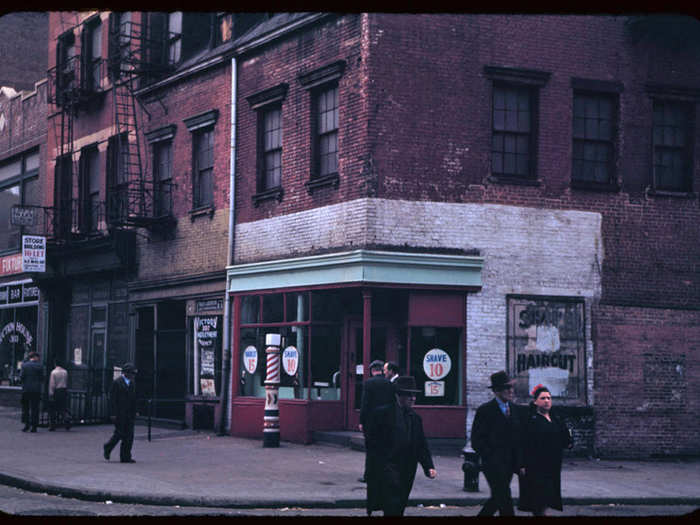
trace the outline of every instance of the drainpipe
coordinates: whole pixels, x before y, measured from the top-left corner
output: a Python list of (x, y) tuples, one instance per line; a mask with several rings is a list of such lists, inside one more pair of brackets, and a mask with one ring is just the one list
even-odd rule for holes
[[(228, 294), (229, 284), (227, 274), (224, 309), (222, 351), (223, 349), (221, 413), (219, 435), (224, 435), (230, 427), (231, 410), (230, 401), (232, 395), (231, 368), (232, 352), (230, 323), (231, 319), (231, 301)], [(231, 60), (231, 82), (230, 155), (229, 213), (228, 232), (227, 268), (233, 264), (234, 237), (235, 190), (236, 142), (236, 111), (237, 89), (237, 63), (234, 56)]]

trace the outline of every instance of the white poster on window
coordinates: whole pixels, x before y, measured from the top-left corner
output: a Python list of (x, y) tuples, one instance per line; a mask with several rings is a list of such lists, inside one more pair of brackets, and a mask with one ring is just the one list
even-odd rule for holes
[(244, 364), (245, 368), (249, 374), (254, 374), (257, 368), (258, 358), (258, 353), (256, 347), (252, 346), (248, 346), (244, 351)]
[(25, 272), (45, 272), (46, 254), (46, 238), (42, 236), (38, 236), (22, 235), (22, 270)]

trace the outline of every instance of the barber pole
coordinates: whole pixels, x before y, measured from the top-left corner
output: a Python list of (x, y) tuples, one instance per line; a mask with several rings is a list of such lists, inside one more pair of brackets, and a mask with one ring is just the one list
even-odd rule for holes
[(278, 394), (280, 379), (280, 349), (281, 339), (279, 334), (266, 334), (266, 353), (267, 373), (265, 383), (266, 397), (264, 414), (263, 433), (263, 447), (279, 447), (280, 439), (279, 419)]

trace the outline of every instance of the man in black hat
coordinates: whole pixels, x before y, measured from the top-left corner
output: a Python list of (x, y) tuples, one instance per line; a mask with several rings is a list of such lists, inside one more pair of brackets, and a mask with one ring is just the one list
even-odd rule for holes
[[(365, 447), (365, 468), (363, 476), (360, 480), (369, 483), (369, 479), (382, 467), (385, 451), (385, 436), (388, 428), (387, 421), (387, 414), (396, 402), (393, 384), (382, 375), (383, 361), (375, 360), (370, 363), (370, 376), (363, 384), (359, 429), (364, 433)], [(368, 485), (368, 494), (370, 489)]]
[(422, 419), (413, 409), (417, 393), (415, 377), (411, 376), (398, 376), (394, 383), (398, 402), (395, 406), (391, 419), (393, 425), (389, 450), (386, 456), (386, 467), (384, 471), (382, 487), (382, 509), (385, 516), (403, 516), (415, 478), (419, 462), (426, 477), (433, 479), (438, 475), (434, 465), (424, 432)]
[(110, 392), (111, 412), (115, 427), (113, 435), (107, 443), (103, 445), (104, 457), (108, 461), (112, 450), (120, 440), (120, 462), (125, 463), (135, 463), (131, 455), (131, 450), (133, 443), (136, 408), (135, 376), (137, 371), (132, 363), (125, 363), (122, 368), (122, 375), (113, 381)]
[(510, 488), (510, 484), (513, 474), (518, 472), (523, 463), (522, 456), (519, 444), (521, 420), (519, 406), (512, 404), (514, 380), (510, 379), (504, 370), (490, 375), (491, 383), (490, 387), (495, 393), (494, 399), (482, 405), (477, 409), (472, 427), (471, 443), (473, 448), (481, 457), (483, 471), (491, 491), (491, 498), (486, 501), (478, 516), (493, 516), (497, 510), (501, 516), (514, 516), (514, 511)]

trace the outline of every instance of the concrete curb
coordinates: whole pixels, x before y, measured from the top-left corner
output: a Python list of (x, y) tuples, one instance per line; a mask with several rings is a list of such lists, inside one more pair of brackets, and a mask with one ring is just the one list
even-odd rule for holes
[[(235, 500), (220, 498), (194, 497), (136, 494), (125, 492), (117, 492), (68, 487), (19, 477), (0, 472), (0, 484), (10, 486), (24, 490), (88, 501), (109, 501), (120, 503), (165, 506), (230, 508), (244, 509), (297, 507), (323, 509), (352, 509), (365, 507), (365, 499), (335, 499), (331, 498), (310, 500), (297, 499), (291, 500), (259, 500), (255, 499)], [(562, 499), (564, 505), (700, 505), (700, 497), (692, 498), (674, 498), (664, 497), (642, 498), (566, 498)], [(409, 506), (435, 506), (444, 505), (461, 507), (466, 506), (480, 506), (486, 501), (486, 497), (465, 495), (464, 497), (435, 499), (425, 498), (409, 499)], [(518, 498), (514, 498), (514, 502), (517, 507)]]

